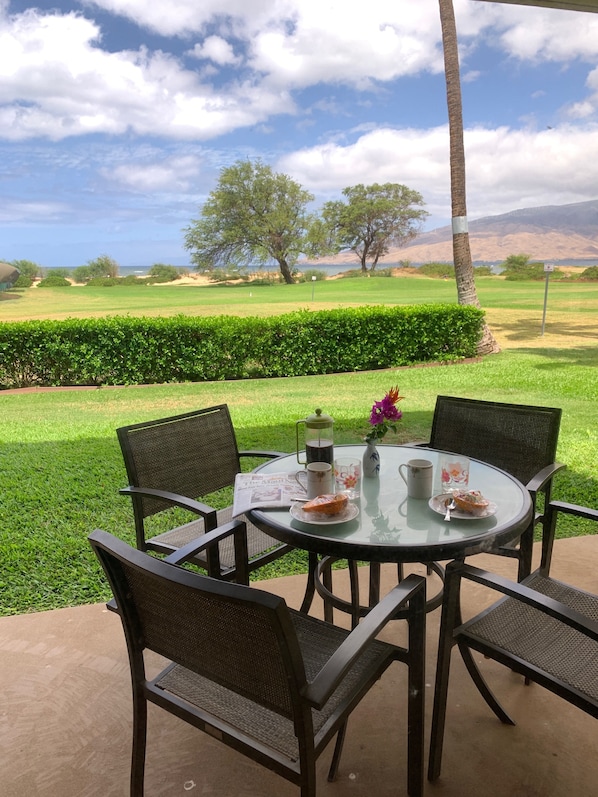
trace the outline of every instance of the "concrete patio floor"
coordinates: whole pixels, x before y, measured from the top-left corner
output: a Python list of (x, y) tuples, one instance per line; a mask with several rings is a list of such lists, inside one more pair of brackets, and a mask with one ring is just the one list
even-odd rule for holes
[[(127, 658), (120, 621), (101, 604), (0, 619), (0, 663), (2, 678), (0, 714), (0, 794), (4, 797), (120, 797), (128, 794), (131, 701)], [(516, 727), (502, 726), (482, 700), (454, 651), (442, 779), (426, 786), (426, 794), (450, 797), (589, 797), (598, 794), (598, 726), (595, 720), (534, 684), (527, 688), (520, 677), (486, 659), (481, 666), (495, 692), (518, 723)], [(146, 783), (146, 796), (298, 797), (297, 787), (150, 705)], [(406, 794), (405, 737), (405, 669), (396, 663), (351, 716), (338, 781), (325, 781), (331, 750), (320, 758), (318, 770), (318, 797), (393, 797)], [(556, 542), (552, 575), (598, 594), (598, 535)], [(439, 609), (428, 615), (426, 744), (430, 722), (439, 615)], [(305, 582), (302, 575), (261, 582), (260, 587), (284, 596), (290, 606), (299, 606)], [(488, 604), (488, 593), (469, 584), (464, 596), (464, 617)], [(514, 577), (515, 562), (483, 555), (475, 557), (475, 564)], [(405, 623), (398, 621), (386, 628), (385, 639), (404, 641)], [(384, 586), (392, 586), (395, 569), (383, 567)], [(316, 599), (313, 614), (321, 614), (321, 603)], [(347, 617), (337, 614), (337, 622), (345, 624)]]

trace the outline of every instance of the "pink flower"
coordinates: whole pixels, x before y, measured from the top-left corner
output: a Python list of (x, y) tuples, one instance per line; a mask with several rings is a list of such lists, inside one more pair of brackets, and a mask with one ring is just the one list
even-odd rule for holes
[(390, 429), (396, 431), (395, 423), (402, 418), (402, 412), (396, 408), (396, 403), (404, 398), (400, 396), (398, 386), (395, 386), (388, 391), (382, 400), (375, 402), (372, 408), (369, 421), (373, 428), (366, 436), (366, 442), (374, 442), (382, 439)]

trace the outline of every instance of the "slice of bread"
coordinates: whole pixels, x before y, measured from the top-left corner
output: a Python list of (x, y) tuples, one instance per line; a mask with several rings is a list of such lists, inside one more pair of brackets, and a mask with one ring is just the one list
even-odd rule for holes
[(339, 514), (348, 504), (348, 498), (346, 494), (339, 494), (327, 494), (318, 496), (302, 505), (302, 509), (306, 512), (318, 512), (329, 515)]

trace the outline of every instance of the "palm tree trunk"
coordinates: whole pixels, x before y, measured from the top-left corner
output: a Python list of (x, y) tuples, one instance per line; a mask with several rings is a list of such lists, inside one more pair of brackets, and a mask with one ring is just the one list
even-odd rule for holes
[[(458, 45), (455, 17), (452, 0), (439, 0), (440, 17), (442, 33), (449, 126), (451, 195), (453, 239), (453, 253), (458, 299), (459, 304), (470, 304), (480, 308), (475, 282), (467, 224), (465, 159)], [(478, 353), (485, 354), (499, 351), (499, 347), (487, 325), (485, 323), (482, 336), (478, 344)]]

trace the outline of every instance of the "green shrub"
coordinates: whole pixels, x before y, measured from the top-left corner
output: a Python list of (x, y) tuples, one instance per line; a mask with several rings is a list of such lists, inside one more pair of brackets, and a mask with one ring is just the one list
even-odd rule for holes
[(180, 274), (177, 268), (174, 266), (159, 263), (154, 265), (150, 268), (149, 275), (152, 283), (157, 283), (170, 282), (180, 278)]
[(25, 275), (21, 274), (13, 285), (13, 288), (30, 288), (33, 284), (31, 278)]
[(119, 285), (119, 279), (115, 277), (92, 277), (86, 284), (93, 287), (113, 287)]
[(490, 266), (483, 265), (474, 267), (474, 272), (475, 276), (495, 276), (495, 271), (494, 273)]
[(321, 270), (315, 269), (308, 269), (303, 272), (297, 276), (296, 280), (298, 283), (302, 283), (314, 281), (322, 281), (326, 280), (327, 276), (325, 272)]
[(61, 287), (71, 287), (71, 283), (64, 277), (51, 275), (41, 280), (38, 284), (38, 288)]
[(475, 355), (484, 312), (471, 306), (447, 305), (420, 306), (377, 306), (315, 312), (303, 311), (267, 318), (230, 316), (149, 318), (118, 317), (17, 322), (0, 324), (0, 387), (7, 388), (32, 386), (113, 385), (213, 381), (254, 377), (280, 377), (371, 370), (430, 361), (450, 361)]
[(341, 273), (341, 278), (346, 279), (359, 278), (369, 276), (369, 272), (364, 272), (360, 269), (351, 269)]
[(455, 275), (454, 266), (448, 263), (428, 263), (422, 265), (419, 269), (419, 273), (432, 278), (450, 278), (454, 279)]
[(598, 266), (592, 266), (585, 269), (579, 276), (580, 280), (594, 281), (598, 281)]
[(118, 285), (147, 285), (149, 281), (146, 279), (137, 277), (136, 275), (131, 274), (124, 277), (118, 278)]

